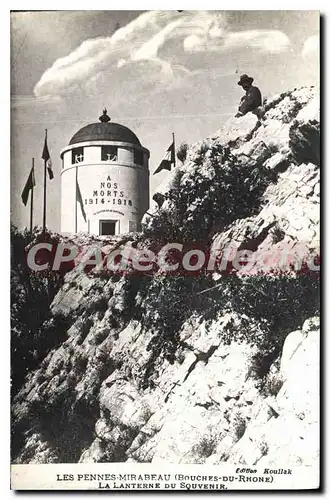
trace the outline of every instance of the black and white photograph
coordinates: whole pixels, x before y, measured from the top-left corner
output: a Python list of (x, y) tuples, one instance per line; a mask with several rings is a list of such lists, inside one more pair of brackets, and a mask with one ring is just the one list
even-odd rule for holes
[(11, 488), (15, 490), (179, 491), (314, 490), (320, 489), (320, 166), (320, 11), (313, 10), (28, 10), (10, 12), (10, 147), (10, 153)]

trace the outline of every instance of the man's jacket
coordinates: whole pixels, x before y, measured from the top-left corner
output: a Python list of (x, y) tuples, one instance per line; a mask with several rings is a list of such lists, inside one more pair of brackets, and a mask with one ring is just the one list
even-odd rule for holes
[(245, 114), (253, 110), (262, 105), (262, 98), (260, 90), (257, 87), (251, 86), (246, 92), (245, 96), (242, 97), (241, 102), (239, 106), (239, 111), (243, 114)]

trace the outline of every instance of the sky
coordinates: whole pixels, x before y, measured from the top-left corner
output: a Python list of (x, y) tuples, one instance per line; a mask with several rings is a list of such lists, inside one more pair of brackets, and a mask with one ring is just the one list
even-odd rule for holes
[(128, 126), (139, 138), (142, 144), (150, 150), (150, 181), (151, 195), (168, 173), (153, 174), (171, 141), (174, 131), (177, 147), (182, 142), (192, 143), (212, 135), (235, 113), (243, 91), (236, 83), (243, 72), (251, 75), (265, 98), (298, 86), (319, 84), (319, 11), (171, 11), (27, 11), (11, 13), (11, 220), (18, 227), (29, 226), (29, 204), (25, 207), (21, 200), (21, 193), (30, 171), (34, 156), (36, 178), (34, 223), (42, 225), (43, 181), (43, 162), (41, 158), (46, 127), (48, 131), (48, 144), (55, 177), (47, 184), (47, 224), (53, 231), (60, 231), (60, 150), (66, 146), (76, 131), (88, 124), (97, 121), (105, 106), (112, 121)]

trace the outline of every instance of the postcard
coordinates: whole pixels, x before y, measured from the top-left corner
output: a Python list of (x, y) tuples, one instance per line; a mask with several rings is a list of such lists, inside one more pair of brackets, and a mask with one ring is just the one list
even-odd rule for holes
[(175, 491), (315, 490), (320, 488), (320, 89), (320, 13), (316, 11), (126, 11), (51, 11), (11, 11), (11, 487), (15, 490), (134, 490)]

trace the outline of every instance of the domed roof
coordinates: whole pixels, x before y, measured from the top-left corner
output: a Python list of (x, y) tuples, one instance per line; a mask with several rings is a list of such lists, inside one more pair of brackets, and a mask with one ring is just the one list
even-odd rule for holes
[(98, 141), (107, 141), (126, 142), (142, 146), (139, 140), (137, 137), (129, 128), (117, 123), (110, 122), (110, 118), (106, 115), (108, 110), (104, 109), (103, 114), (100, 118), (100, 122), (90, 124), (78, 130), (70, 140), (69, 145), (83, 142)]

